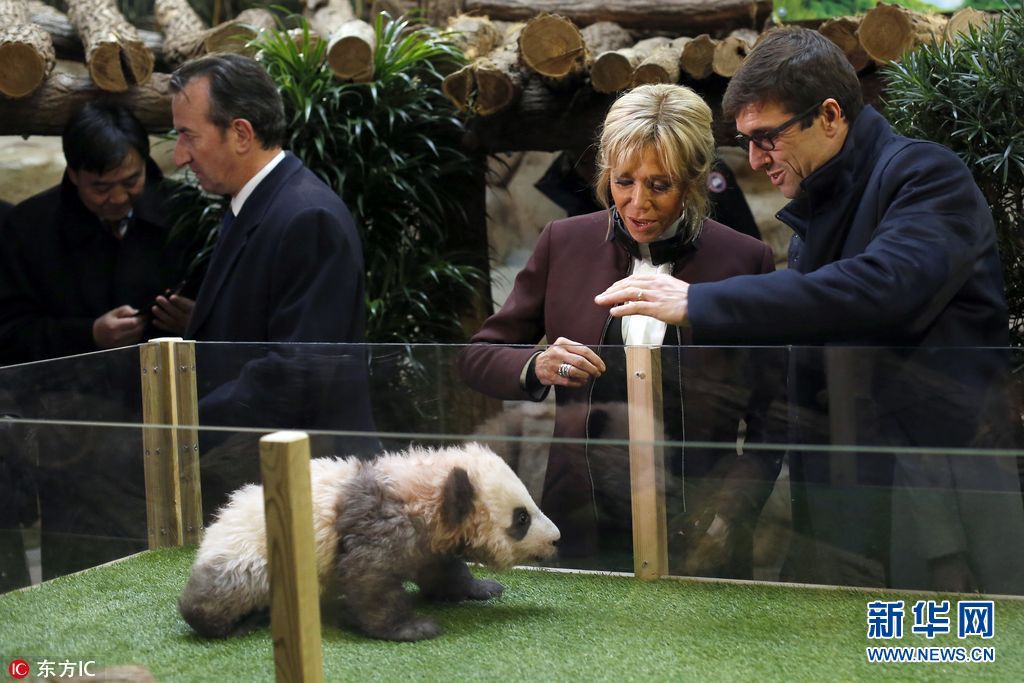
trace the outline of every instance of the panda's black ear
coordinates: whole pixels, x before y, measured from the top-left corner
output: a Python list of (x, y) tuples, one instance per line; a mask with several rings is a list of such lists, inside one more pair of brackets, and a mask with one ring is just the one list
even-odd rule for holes
[(440, 513), (442, 522), (452, 527), (457, 526), (472, 512), (475, 491), (467, 472), (463, 468), (454, 467), (445, 482)]

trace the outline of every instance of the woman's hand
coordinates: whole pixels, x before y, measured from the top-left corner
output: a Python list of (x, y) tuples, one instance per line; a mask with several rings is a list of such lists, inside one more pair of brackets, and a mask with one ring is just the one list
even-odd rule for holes
[(595, 302), (599, 305), (612, 307), (610, 312), (612, 316), (621, 317), (631, 315), (645, 315), (672, 325), (688, 325), (688, 290), (690, 285), (667, 274), (633, 275), (618, 281), (601, 294), (595, 297)]
[(537, 356), (534, 365), (534, 372), (539, 381), (545, 385), (554, 385), (578, 388), (587, 384), (590, 380), (598, 377), (605, 372), (606, 366), (602, 359), (592, 350), (586, 346), (560, 336), (551, 346)]

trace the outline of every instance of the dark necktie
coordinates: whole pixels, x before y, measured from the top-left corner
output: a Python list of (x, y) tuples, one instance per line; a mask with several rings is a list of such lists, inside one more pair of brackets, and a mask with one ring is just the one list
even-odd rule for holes
[(235, 219), (235, 215), (229, 205), (224, 212), (222, 218), (222, 225), (220, 231), (219, 239), (224, 239)]

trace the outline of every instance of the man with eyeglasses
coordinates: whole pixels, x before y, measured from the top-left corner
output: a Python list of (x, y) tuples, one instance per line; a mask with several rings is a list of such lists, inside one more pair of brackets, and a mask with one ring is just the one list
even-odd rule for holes
[[(994, 226), (989, 207), (966, 166), (945, 146), (895, 135), (878, 111), (863, 104), (858, 77), (839, 48), (815, 31), (792, 27), (771, 31), (753, 51), (730, 82), (723, 99), (724, 117), (734, 119), (752, 169), (761, 170), (790, 202), (777, 216), (794, 230), (787, 270), (696, 285), (637, 275), (620, 281), (596, 298), (617, 316), (639, 314), (690, 327), (695, 344), (833, 345), (847, 348), (792, 349), (789, 363), (790, 443), (872, 445), (871, 453), (841, 454), (832, 449), (792, 449), (789, 455), (795, 532), (783, 578), (801, 581), (1024, 593), (1024, 513), (1015, 458), (967, 457), (950, 449), (1017, 447), (1006, 393), (1007, 357), (996, 350), (1009, 344), (1007, 312)], [(644, 293), (643, 301), (629, 301), (637, 290)]]

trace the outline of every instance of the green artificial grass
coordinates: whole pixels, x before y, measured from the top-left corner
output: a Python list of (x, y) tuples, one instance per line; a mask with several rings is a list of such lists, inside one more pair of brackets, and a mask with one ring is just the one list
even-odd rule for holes
[[(439, 639), (414, 643), (378, 642), (326, 624), (323, 629), (325, 681), (416, 680), (585, 681), (858, 680), (1024, 680), (1024, 601), (996, 600), (995, 638), (958, 640), (955, 631), (956, 596), (951, 596), (953, 632), (930, 640), (910, 633), (910, 606), (935, 595), (672, 580), (644, 583), (633, 578), (519, 570), (500, 573), (476, 570), (476, 574), (496, 578), (506, 585), (505, 595), (491, 602), (423, 606), (422, 612), (435, 618), (445, 632)], [(176, 599), (187, 578), (194, 550), (171, 549), (151, 552), (0, 597), (0, 680), (13, 658), (36, 661), (95, 660), (95, 669), (125, 664), (143, 664), (161, 681), (273, 681), (274, 672), (269, 628), (230, 640), (205, 640), (195, 637), (176, 611)], [(967, 664), (868, 664), (864, 650), (869, 645), (996, 647), (996, 662)], [(901, 599), (907, 601), (902, 641), (868, 641), (866, 602)]]

